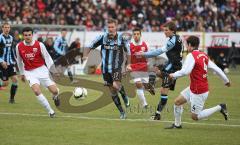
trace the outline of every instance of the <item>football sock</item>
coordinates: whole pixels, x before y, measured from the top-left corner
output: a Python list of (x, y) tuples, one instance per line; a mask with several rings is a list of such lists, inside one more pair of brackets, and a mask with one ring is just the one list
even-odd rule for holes
[(181, 124), (181, 117), (183, 110), (183, 106), (182, 105), (180, 106), (174, 105), (174, 112), (175, 122), (175, 126), (180, 126)]
[(198, 115), (199, 116), (197, 116), (199, 120), (206, 118), (216, 112), (221, 110), (221, 106), (219, 105), (216, 106), (208, 109), (206, 109), (202, 110)]
[(144, 90), (142, 89), (137, 89), (136, 92), (139, 99), (142, 104), (142, 106), (143, 106), (147, 105), (146, 99), (144, 95)]
[(119, 92), (121, 95), (123, 99), (124, 101), (126, 97), (127, 96), (123, 86), (121, 86)]
[(156, 73), (154, 72), (150, 72), (149, 75), (149, 84), (153, 86), (155, 86), (156, 77)]
[(15, 97), (18, 86), (17, 83), (12, 83), (10, 91), (10, 99), (13, 100), (14, 100), (14, 96)]
[(37, 98), (39, 102), (48, 112), (49, 113), (54, 113), (54, 112), (50, 105), (48, 101), (43, 94), (41, 94), (37, 96)]
[(122, 107), (121, 104), (120, 100), (117, 94), (112, 94), (112, 98), (114, 102), (114, 103), (120, 112), (124, 112)]
[(161, 99), (158, 105), (157, 109), (157, 113), (160, 114), (160, 113), (163, 109), (167, 103), (168, 97), (169, 96), (165, 94), (161, 94)]
[(73, 81), (73, 75), (71, 71), (72, 70), (68, 70), (68, 76), (71, 82)]

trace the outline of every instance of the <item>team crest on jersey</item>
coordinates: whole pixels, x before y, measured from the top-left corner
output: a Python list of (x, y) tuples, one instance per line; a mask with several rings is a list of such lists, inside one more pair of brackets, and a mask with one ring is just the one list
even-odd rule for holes
[(145, 47), (141, 47), (141, 50), (144, 51), (147, 49)]
[(37, 48), (33, 48), (33, 53), (35, 53), (39, 50)]

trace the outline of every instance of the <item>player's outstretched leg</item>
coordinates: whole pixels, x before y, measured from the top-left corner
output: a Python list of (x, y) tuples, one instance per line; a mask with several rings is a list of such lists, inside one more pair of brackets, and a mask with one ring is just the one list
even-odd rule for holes
[(116, 94), (112, 94), (112, 98), (114, 103), (118, 109), (120, 113), (120, 119), (125, 119), (126, 117), (125, 111), (123, 110), (120, 99), (117, 94), (116, 92)]
[(10, 94), (9, 103), (13, 104), (14, 102), (15, 104), (15, 96), (17, 91), (18, 85), (17, 83), (12, 83), (10, 91)]
[(225, 104), (220, 104), (221, 108), (220, 113), (223, 115), (225, 120), (228, 120), (228, 116), (229, 116), (227, 109), (227, 105)]
[(161, 100), (160, 100), (158, 105), (157, 110), (153, 118), (155, 120), (160, 120), (161, 118), (161, 113), (164, 107), (166, 106), (168, 98), (168, 95), (164, 94), (161, 94)]

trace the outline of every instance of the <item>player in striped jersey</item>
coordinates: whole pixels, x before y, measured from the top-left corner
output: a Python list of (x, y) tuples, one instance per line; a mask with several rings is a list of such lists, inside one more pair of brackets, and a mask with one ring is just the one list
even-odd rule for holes
[[(125, 119), (126, 117), (125, 111), (122, 107), (121, 102), (118, 96), (118, 92), (121, 94), (124, 101), (126, 107), (130, 106), (129, 101), (128, 96), (127, 96), (121, 83), (122, 71), (122, 66), (124, 59), (124, 50), (129, 56), (130, 54), (129, 43), (123, 38), (122, 34), (117, 32), (117, 24), (116, 20), (112, 19), (108, 19), (108, 32), (103, 35), (99, 35), (84, 51), (84, 55), (83, 60), (87, 59), (87, 55), (91, 52), (90, 51), (98, 47), (99, 46), (101, 46), (102, 68), (103, 78), (106, 86), (108, 86), (110, 90), (112, 98), (116, 106), (120, 112), (120, 119)], [(129, 62), (130, 60), (128, 57), (128, 64), (130, 64)], [(129, 69), (130, 69), (130, 65), (128, 65), (128, 68)]]
[(9, 77), (10, 77), (12, 81), (12, 86), (11, 84), (9, 103), (13, 104), (14, 102), (15, 104), (15, 99), (14, 99), (16, 94), (18, 85), (17, 84), (16, 66), (15, 67), (16, 62), (15, 57), (15, 52), (12, 45), (13, 43), (13, 37), (9, 34), (10, 32), (10, 24), (6, 23), (5, 22), (2, 26), (2, 33), (0, 36), (0, 70), (1, 74), (0, 74), (2, 81), (0, 79), (0, 87), (5, 86), (9, 85), (8, 84)]

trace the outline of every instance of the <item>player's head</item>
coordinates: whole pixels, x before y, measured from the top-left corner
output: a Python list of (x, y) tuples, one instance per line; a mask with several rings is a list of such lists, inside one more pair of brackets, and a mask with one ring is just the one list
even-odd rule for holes
[(6, 22), (7, 23), (3, 23), (2, 26), (2, 30), (3, 34), (8, 35), (10, 31), (10, 24)]
[(190, 36), (189, 36), (186, 41), (187, 43), (187, 50), (190, 52), (194, 50), (197, 50), (199, 46), (200, 42), (199, 38), (196, 36), (192, 36), (194, 35)]
[(166, 23), (163, 25), (163, 30), (167, 38), (168, 37), (173, 36), (176, 32), (177, 28), (175, 23), (172, 21), (170, 21)]
[(108, 34), (110, 38), (114, 38), (112, 37), (116, 36), (117, 28), (117, 21), (114, 19), (110, 18), (107, 23), (108, 30)]
[(61, 31), (61, 33), (62, 37), (66, 37), (67, 33), (67, 29), (63, 28)]
[(141, 37), (141, 29), (139, 28), (134, 28), (133, 31), (133, 38), (135, 42), (139, 42), (139, 41)]
[(26, 43), (31, 43), (32, 42), (33, 34), (33, 29), (30, 27), (24, 27), (22, 31), (23, 37)]

